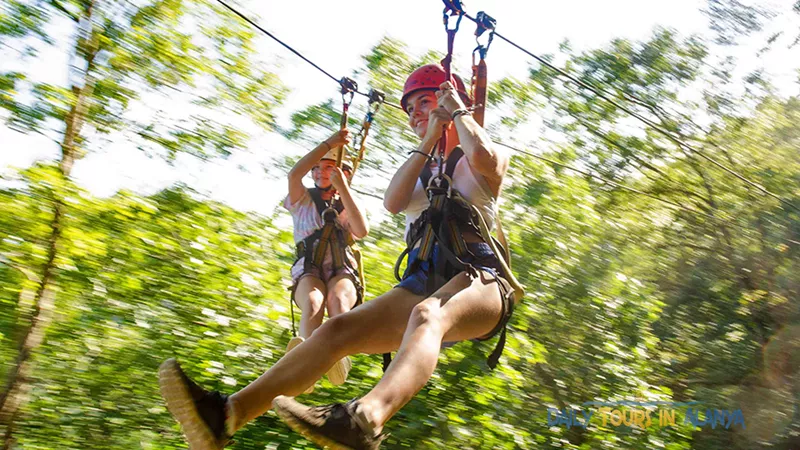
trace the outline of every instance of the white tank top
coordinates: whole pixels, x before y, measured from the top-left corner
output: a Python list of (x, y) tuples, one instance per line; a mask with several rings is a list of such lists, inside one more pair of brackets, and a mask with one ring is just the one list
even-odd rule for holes
[[(465, 154), (459, 160), (453, 173), (453, 189), (458, 191), (466, 200), (478, 208), (487, 224), (489, 231), (493, 230), (496, 214), (497, 203), (485, 178), (474, 170), (469, 163), (468, 158)], [(405, 210), (406, 218), (405, 236), (407, 240), (411, 225), (428, 207), (430, 203), (420, 180), (417, 176), (416, 184), (409, 203)], [(438, 173), (438, 167), (432, 167), (433, 177)]]

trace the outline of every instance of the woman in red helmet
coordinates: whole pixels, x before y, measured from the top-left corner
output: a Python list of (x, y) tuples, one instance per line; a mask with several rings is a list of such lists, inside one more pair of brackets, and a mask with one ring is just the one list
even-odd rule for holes
[[(494, 223), (498, 194), (509, 163), (508, 155), (495, 149), (483, 129), (472, 118), (465, 105), (467, 98), (462, 82), (447, 80), (441, 65), (427, 65), (412, 72), (405, 85), (402, 104), (421, 143), (397, 171), (386, 190), (384, 204), (391, 213), (406, 212), (407, 267), (401, 283), (388, 292), (348, 312), (328, 320), (302, 344), (282, 358), (256, 381), (229, 397), (204, 390), (189, 380), (173, 359), (161, 364), (161, 386), (171, 411), (181, 424), (193, 450), (219, 449), (235, 431), (274, 406), (280, 417), (291, 427), (319, 445), (340, 449), (378, 449), (384, 424), (425, 385), (433, 373), (443, 344), (472, 339), (487, 339), (505, 330), (514, 302), (507, 274), (495, 251), (474, 222), (483, 222), (484, 231)], [(309, 408), (285, 396), (299, 395), (344, 356), (360, 353), (383, 353), (398, 351), (380, 382), (364, 396), (346, 403)], [(447, 143), (440, 167), (434, 152), (447, 125)]]

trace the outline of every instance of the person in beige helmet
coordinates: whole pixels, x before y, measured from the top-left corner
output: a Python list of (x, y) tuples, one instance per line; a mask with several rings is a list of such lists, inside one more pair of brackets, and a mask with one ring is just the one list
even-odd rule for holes
[[(345, 162), (340, 170), (336, 165), (338, 154), (351, 140), (347, 129), (336, 132), (299, 160), (288, 173), (288, 195), (283, 204), (292, 214), (297, 258), (291, 269), (292, 283), (292, 299), (301, 311), (298, 335), (289, 342), (287, 351), (291, 350), (308, 338), (322, 324), (324, 312), (331, 318), (348, 311), (362, 301), (363, 289), (359, 280), (357, 263), (350, 246), (357, 239), (365, 237), (368, 232), (368, 224), (350, 190), (348, 181), (353, 169)], [(351, 366), (350, 359), (346, 357), (339, 360), (326, 374), (333, 385), (339, 385), (345, 382)], [(306, 188), (301, 180), (310, 172), (314, 183), (314, 188)], [(306, 392), (313, 391), (313, 384)]]

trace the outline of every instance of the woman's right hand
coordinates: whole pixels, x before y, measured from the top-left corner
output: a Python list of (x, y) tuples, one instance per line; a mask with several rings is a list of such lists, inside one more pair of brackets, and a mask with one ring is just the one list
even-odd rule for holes
[(351, 138), (349, 130), (345, 128), (344, 130), (338, 130), (327, 139), (326, 138), (325, 143), (329, 145), (330, 149), (341, 147), (351, 144)]
[(433, 144), (437, 143), (441, 137), (444, 129), (444, 126), (449, 124), (452, 120), (450, 114), (442, 107), (438, 107), (429, 111), (429, 116), (428, 125), (424, 139), (426, 142)]

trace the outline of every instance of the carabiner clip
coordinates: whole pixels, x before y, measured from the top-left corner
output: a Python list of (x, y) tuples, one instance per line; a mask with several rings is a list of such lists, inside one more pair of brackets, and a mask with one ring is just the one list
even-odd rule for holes
[(337, 210), (332, 206), (330, 206), (324, 210), (321, 215), (321, 216), (325, 221), (327, 218), (327, 214), (332, 212), (333, 213), (333, 217), (332, 221), (338, 219), (339, 214)]
[[(348, 107), (352, 102), (354, 97), (354, 93), (358, 90), (358, 86), (355, 81), (347, 77), (342, 77), (339, 83), (341, 87), (341, 91), (343, 102)], [(350, 96), (348, 101), (346, 97), (348, 93)]]
[[(445, 7), (443, 11), (443, 20), (446, 31), (454, 33), (458, 31), (461, 21), (465, 13), (461, 4), (460, 0), (443, 0), (445, 4)], [(451, 29), (449, 25), (450, 19), (454, 15), (458, 16), (455, 27)]]
[(436, 188), (441, 188), (441, 180), (447, 181), (447, 198), (451, 198), (452, 192), (452, 187), (453, 181), (448, 175), (444, 173), (440, 173), (435, 176), (431, 177), (428, 183), (428, 185), (426, 189), (429, 193), (433, 185), (434, 181), (437, 181)]

